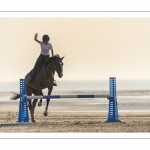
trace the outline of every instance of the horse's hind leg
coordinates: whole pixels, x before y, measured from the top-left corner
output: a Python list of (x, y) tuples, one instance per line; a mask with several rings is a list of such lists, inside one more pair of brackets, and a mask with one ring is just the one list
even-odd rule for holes
[(36, 103), (38, 99), (34, 99), (33, 102), (33, 104), (30, 98), (29, 103), (29, 108), (31, 115), (31, 121), (34, 122), (35, 122), (34, 115), (34, 111), (36, 104)]
[[(31, 121), (36, 122), (34, 118), (34, 112), (36, 105), (36, 104), (38, 100), (39, 99), (34, 99), (32, 105), (32, 109), (33, 119), (32, 117), (33, 120)], [(36, 97), (37, 94), (38, 96), (40, 92), (36, 90), (33, 91), (33, 92)]]
[[(29, 103), (29, 105), (28, 106), (30, 111), (31, 117), (31, 121), (34, 122), (35, 122), (34, 117), (33, 108), (32, 104), (32, 100), (30, 98)], [(30, 94), (30, 96), (31, 96), (31, 95)]]
[[(38, 106), (42, 106), (42, 99), (40, 99), (39, 103), (38, 101)], [(43, 95), (43, 93), (41, 89), (40, 95)]]
[[(36, 104), (38, 100), (39, 99), (34, 99), (32, 104), (33, 114), (34, 116), (34, 109), (35, 111)], [(34, 119), (34, 121), (35, 121), (35, 120)]]
[[(33, 108), (32, 110), (33, 106), (32, 108), (32, 102), (30, 98), (28, 101), (28, 105), (31, 116), (31, 121), (34, 122), (34, 121)], [(33, 91), (32, 90), (27, 84), (27, 95), (30, 96), (31, 96)]]

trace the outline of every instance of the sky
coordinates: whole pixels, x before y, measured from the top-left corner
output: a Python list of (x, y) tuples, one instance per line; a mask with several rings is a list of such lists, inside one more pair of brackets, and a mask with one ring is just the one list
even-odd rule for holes
[(0, 67), (1, 72), (0, 75), (0, 81), (17, 81), (21, 78), (24, 78), (27, 73), (33, 68), (36, 60), (40, 54), (40, 45), (34, 41), (35, 32), (39, 34), (38, 39), (42, 41), (42, 36), (47, 33), (50, 37), (50, 43), (53, 45), (54, 53), (59, 54), (62, 58), (65, 54), (64, 63), (64, 74), (62, 79), (57, 78), (59, 77), (55, 73), (55, 80), (100, 80), (107, 79), (110, 77), (115, 77), (122, 80), (141, 80), (150, 79), (150, 71), (149, 67), (150, 61), (150, 18), (0, 18)]

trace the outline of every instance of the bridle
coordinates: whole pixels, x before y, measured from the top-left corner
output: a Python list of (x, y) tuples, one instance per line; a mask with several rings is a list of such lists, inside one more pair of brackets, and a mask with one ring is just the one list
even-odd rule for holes
[[(62, 65), (63, 67), (63, 63), (61, 59), (60, 58), (59, 56), (59, 61), (56, 57), (55, 63), (56, 61), (55, 65), (55, 69), (58, 74), (61, 72), (63, 72)], [(57, 68), (58, 64), (60, 64), (61, 68), (60, 66), (59, 70), (57, 70), (58, 66)]]
[[(55, 56), (54, 60), (54, 64), (56, 64), (51, 66), (53, 66), (52, 71), (52, 72), (56, 71), (57, 73), (58, 74), (63, 71), (62, 68), (62, 67), (58, 70), (57, 67), (58, 69), (57, 65), (58, 67), (58, 63), (62, 63), (60, 65), (62, 66), (63, 64), (62, 60), (60, 59), (59, 55), (55, 55), (54, 58)], [(48, 71), (47, 73), (47, 69), (46, 72), (47, 76), (49, 76)], [(58, 58), (59, 58), (59, 59), (58, 60)]]

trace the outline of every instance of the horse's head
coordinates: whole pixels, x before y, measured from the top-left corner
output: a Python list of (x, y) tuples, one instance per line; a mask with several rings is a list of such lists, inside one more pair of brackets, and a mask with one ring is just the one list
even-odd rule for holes
[(60, 58), (60, 56), (58, 54), (53, 57), (55, 57), (55, 61), (56, 71), (60, 79), (63, 75), (63, 62), (62, 61), (64, 57)]
[[(59, 78), (61, 78), (63, 75), (63, 62), (62, 61), (64, 57), (60, 58), (61, 57), (57, 54), (53, 57), (49, 57), (47, 61), (46, 62), (45, 66), (47, 67), (48, 66), (53, 69), (57, 72)], [(50, 67), (49, 65), (50, 63)]]

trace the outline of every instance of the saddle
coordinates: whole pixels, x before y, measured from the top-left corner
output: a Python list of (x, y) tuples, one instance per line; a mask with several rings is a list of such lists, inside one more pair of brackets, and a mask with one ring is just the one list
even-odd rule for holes
[[(33, 73), (33, 68), (28, 74), (28, 79), (29, 83), (30, 81), (33, 77), (34, 76), (33, 82), (37, 76), (38, 76), (40, 72), (42, 67), (38, 67), (40, 68), (36, 71), (36, 74)], [(57, 84), (55, 80), (53, 82), (53, 86), (57, 86)]]

